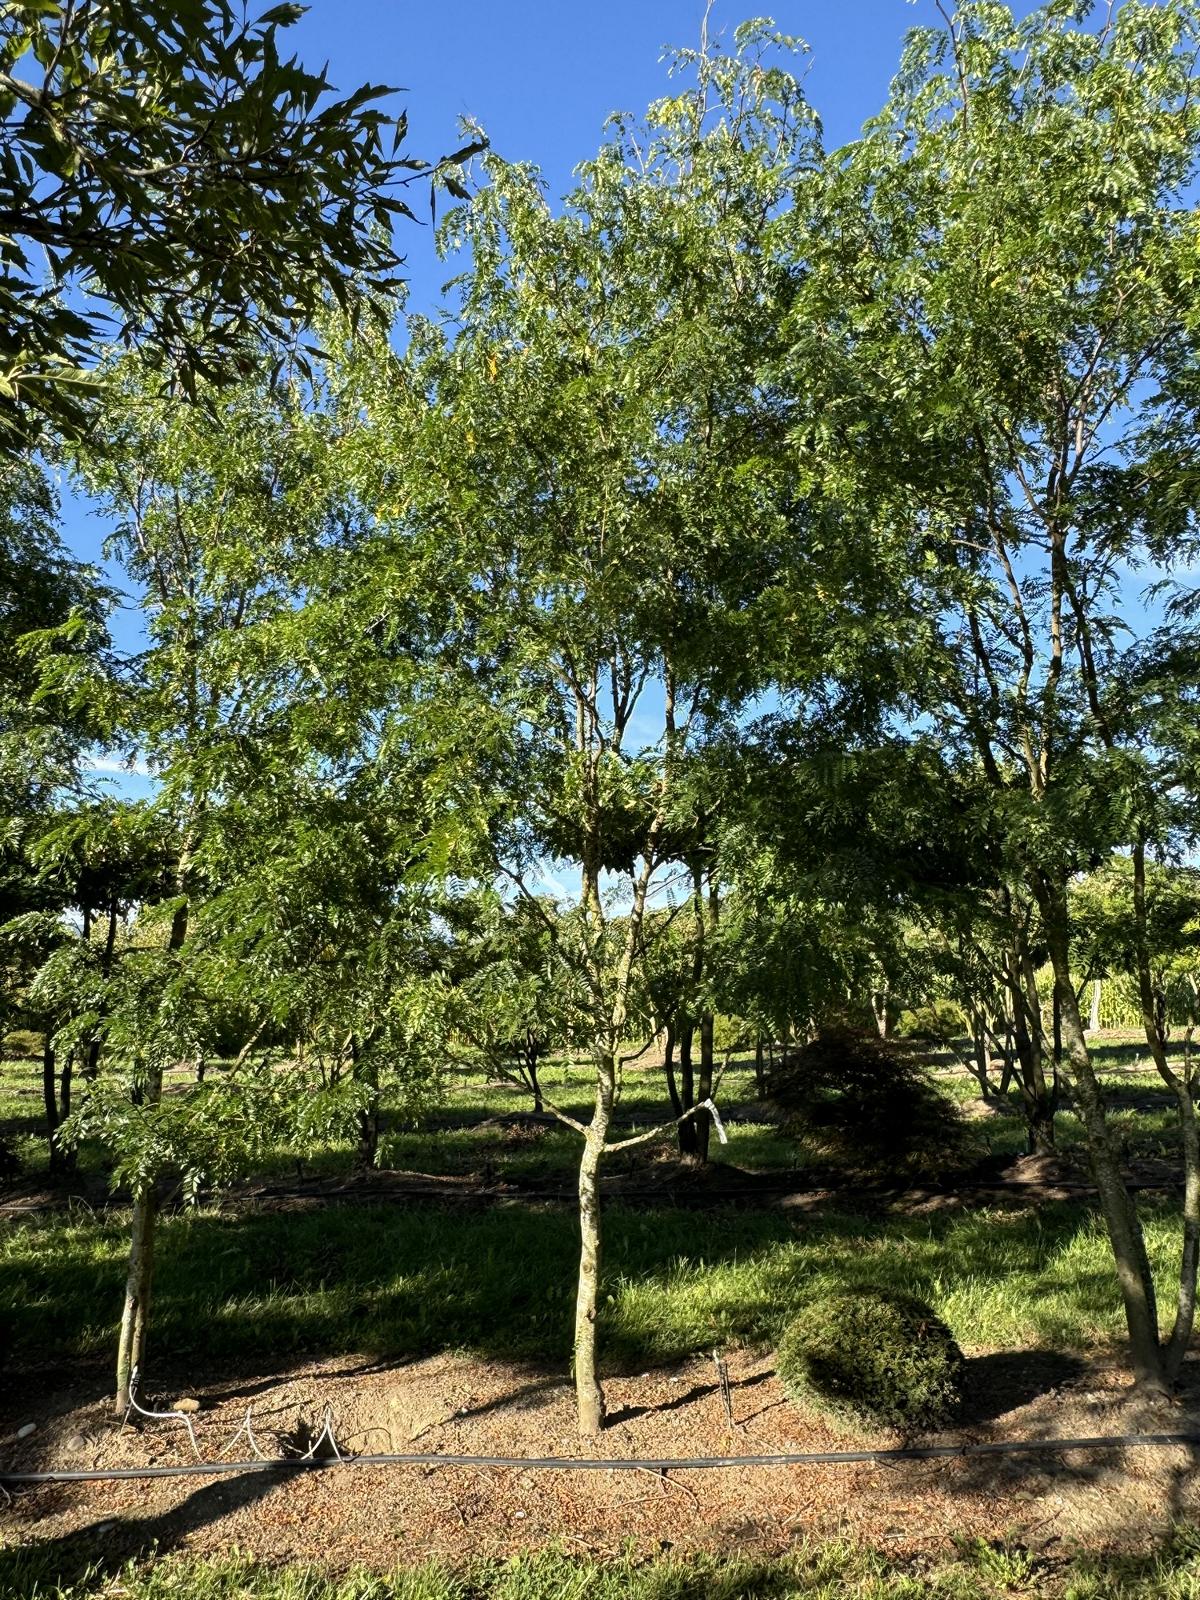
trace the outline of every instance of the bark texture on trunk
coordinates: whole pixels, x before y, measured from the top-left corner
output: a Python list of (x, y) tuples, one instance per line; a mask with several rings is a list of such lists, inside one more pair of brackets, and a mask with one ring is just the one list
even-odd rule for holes
[(1041, 881), (1037, 886), (1059, 1003), (1063, 1047), (1072, 1074), (1080, 1119), (1084, 1128), (1092, 1170), (1116, 1266), (1129, 1336), (1131, 1363), (1137, 1385), (1161, 1391), (1167, 1384), (1159, 1332), (1155, 1288), (1138, 1212), (1122, 1175), (1118, 1154), (1108, 1127), (1103, 1093), (1090, 1059), (1070, 965), (1066, 887)]
[(129, 1408), (132, 1376), (144, 1371), (152, 1283), (157, 1200), (153, 1189), (147, 1189), (134, 1199), (131, 1234), (131, 1245), (122, 1318), (118, 1344), (114, 1414), (122, 1417)]
[(577, 1289), (574, 1340), (574, 1375), (580, 1433), (587, 1438), (595, 1435), (604, 1427), (605, 1402), (598, 1376), (596, 1326), (602, 1241), (599, 1184), (599, 1174), (615, 1097), (615, 1060), (609, 1055), (599, 1062), (594, 1110), (585, 1138), (578, 1178), (580, 1232), (580, 1260)]

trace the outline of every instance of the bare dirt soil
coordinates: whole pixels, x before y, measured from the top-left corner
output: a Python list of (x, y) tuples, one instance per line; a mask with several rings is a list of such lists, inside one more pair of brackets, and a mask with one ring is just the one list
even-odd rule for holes
[[(15, 1489), (0, 1518), (5, 1543), (52, 1542), (67, 1557), (102, 1551), (109, 1560), (159, 1546), (209, 1555), (235, 1548), (268, 1561), (304, 1561), (339, 1570), (361, 1562), (379, 1570), (433, 1556), (499, 1555), (548, 1544), (599, 1554), (706, 1548), (777, 1554), (802, 1537), (847, 1537), (906, 1557), (944, 1552), (957, 1540), (1009, 1538), (1052, 1556), (1083, 1544), (1095, 1551), (1147, 1548), (1183, 1516), (1200, 1514), (1200, 1448), (1175, 1446), (1011, 1457), (965, 1457), (928, 1462), (678, 1470), (547, 1471), (452, 1466), (342, 1468), (292, 1475), (207, 1476)], [(571, 1388), (559, 1374), (452, 1355), (392, 1365), (342, 1359), (305, 1365), (283, 1374), (164, 1374), (142, 1400), (148, 1407), (194, 1395), (196, 1442), (205, 1460), (248, 1458), (247, 1409), (257, 1446), (269, 1456), (307, 1447), (329, 1413), (341, 1451), (632, 1457), (716, 1456), (890, 1446), (896, 1437), (839, 1433), (786, 1401), (765, 1357), (733, 1352), (728, 1358), (733, 1427), (711, 1359), (606, 1382), (610, 1424), (595, 1450), (582, 1450), (574, 1431)], [(1176, 1404), (1133, 1402), (1119, 1371), (1031, 1350), (973, 1356), (967, 1419), (959, 1430), (925, 1443), (1200, 1431), (1200, 1371)], [(186, 1430), (177, 1420), (117, 1426), (102, 1398), (107, 1374), (96, 1368), (7, 1373), (0, 1394), (0, 1464), (9, 1471), (175, 1464), (195, 1460)]]
[[(601, 1181), (602, 1194), (610, 1200), (700, 1209), (732, 1205), (788, 1210), (910, 1214), (982, 1206), (1024, 1205), (1077, 1199), (1096, 1193), (1085, 1160), (1075, 1152), (981, 1160), (974, 1168), (940, 1182), (898, 1187), (861, 1181), (847, 1186), (844, 1174), (813, 1169), (803, 1173), (748, 1171), (729, 1164), (699, 1167), (664, 1151), (634, 1174), (614, 1174)], [(384, 1168), (284, 1182), (256, 1181), (234, 1186), (212, 1197), (211, 1204), (223, 1210), (304, 1211), (332, 1204), (426, 1203), (476, 1210), (518, 1202), (575, 1204), (575, 1188), (560, 1178), (483, 1179), (476, 1173), (447, 1175)], [(104, 1190), (97, 1179), (90, 1185), (46, 1182), (5, 1186), (0, 1214), (8, 1218), (73, 1207), (85, 1201), (94, 1212), (128, 1206), (128, 1198)], [(1124, 1164), (1127, 1187), (1135, 1191), (1172, 1191), (1181, 1187), (1178, 1163), (1145, 1158)], [(160, 1207), (168, 1212), (183, 1205), (178, 1184), (161, 1186)]]

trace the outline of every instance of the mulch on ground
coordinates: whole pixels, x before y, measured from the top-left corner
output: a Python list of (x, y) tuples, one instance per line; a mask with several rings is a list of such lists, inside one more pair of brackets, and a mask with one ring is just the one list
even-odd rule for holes
[[(159, 1546), (208, 1555), (236, 1548), (263, 1560), (312, 1562), (333, 1569), (501, 1554), (552, 1544), (604, 1556), (630, 1544), (640, 1552), (737, 1549), (777, 1555), (801, 1538), (843, 1537), (912, 1557), (946, 1550), (963, 1539), (1004, 1537), (1047, 1552), (1147, 1548), (1181, 1518), (1200, 1513), (1200, 1453), (1189, 1447), (894, 1463), (678, 1470), (546, 1471), (453, 1466), (332, 1468), (293, 1476), (195, 1477), (16, 1489), (0, 1520), (5, 1543), (53, 1541), (75, 1554), (92, 1546), (110, 1559)], [(142, 1398), (147, 1407), (192, 1394), (203, 1404), (193, 1419), (199, 1453), (207, 1460), (249, 1457), (246, 1416), (260, 1449), (270, 1456), (306, 1447), (329, 1413), (342, 1452), (680, 1457), (883, 1447), (901, 1442), (891, 1435), (840, 1433), (786, 1401), (766, 1357), (736, 1351), (728, 1354), (732, 1428), (713, 1360), (693, 1359), (672, 1368), (606, 1381), (610, 1423), (595, 1449), (583, 1451), (574, 1429), (572, 1390), (560, 1373), (449, 1354), (400, 1364), (341, 1359), (307, 1364), (282, 1374), (164, 1374)], [(1200, 1382), (1183, 1402), (1150, 1406), (1129, 1400), (1123, 1373), (1033, 1351), (979, 1354), (973, 1360), (968, 1422), (930, 1442), (1200, 1431)], [(186, 1429), (176, 1420), (120, 1427), (102, 1398), (107, 1374), (97, 1369), (7, 1373), (0, 1399), (0, 1461), (9, 1471), (175, 1464), (195, 1460)], [(16, 1432), (32, 1421), (37, 1430), (22, 1440)]]

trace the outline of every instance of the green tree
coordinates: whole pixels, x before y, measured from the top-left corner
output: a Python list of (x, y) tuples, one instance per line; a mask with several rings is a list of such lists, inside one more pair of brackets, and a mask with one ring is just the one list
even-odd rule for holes
[(813, 124), (794, 79), (771, 55), (785, 41), (760, 25), (742, 31), (737, 56), (687, 54), (678, 60), (699, 85), (653, 107), (645, 133), (623, 119), (557, 215), (531, 170), (489, 162), (490, 182), (470, 209), (446, 219), (444, 241), (469, 244), (471, 260), (453, 321), (412, 324), (407, 359), (361, 373), (360, 398), (378, 432), (358, 479), (381, 524), (364, 565), (364, 603), (381, 616), (431, 594), (428, 671), (440, 718), (480, 773), (480, 815), (496, 880), (537, 914), (533, 878), (540, 862), (564, 861), (580, 888), (544, 926), (567, 992), (579, 998), (570, 1030), (595, 1070), (590, 1120), (567, 1119), (582, 1141), (579, 1181), (581, 1243), (573, 1352), (581, 1431), (590, 1435), (604, 1422), (595, 1346), (601, 1243), (599, 1176), (607, 1154), (656, 1135), (612, 1139), (626, 1039), (653, 1025), (645, 975), (648, 905), (691, 813), (686, 761), (761, 682), (760, 626), (774, 571), (794, 546), (797, 517), (773, 449), (784, 424), (769, 372), (792, 279), (782, 251), (787, 191), (812, 154)]
[(829, 166), (815, 213), (811, 268), (797, 306), (795, 361), (819, 424), (796, 433), (795, 443), (830, 499), (902, 531), (911, 551), (912, 644), (897, 672), (911, 714), (926, 718), (955, 760), (972, 763), (989, 794), (987, 810), (1006, 868), (1035, 908), (1053, 973), (1063, 1043), (1117, 1267), (1137, 1380), (1156, 1386), (1175, 1377), (1191, 1336), (1196, 1251), (1185, 1250), (1174, 1333), (1161, 1345), (1154, 1285), (1135, 1204), (1123, 1179), (1080, 1015), (1069, 903), (1071, 878), (1132, 837), (1124, 668), (1117, 628), (1135, 621), (1121, 589), (1122, 573), (1147, 563), (1162, 577), (1192, 542), (1190, 512), (1178, 489), (1190, 467), (1164, 423), (1182, 374), (1195, 369), (1196, 215), (1189, 197), (1200, 141), (1195, 82), (1198, 14), (1191, 2), (1046, 5), (1019, 21), (1005, 5), (964, 0), (943, 28), (913, 33), (886, 109)]
[[(422, 822), (406, 788), (382, 789), (357, 758), (364, 714), (323, 682), (323, 641), (312, 633), (301, 603), (308, 585), (339, 564), (356, 525), (338, 473), (340, 434), (318, 388), (261, 362), (237, 384), (205, 395), (205, 404), (179, 405), (161, 393), (154, 373), (132, 358), (111, 375), (103, 430), (76, 457), (81, 480), (117, 525), (111, 547), (141, 596), (147, 643), (124, 673), (124, 737), (158, 780), (150, 810), (167, 844), (166, 880), (138, 905), (138, 938), (111, 973), (87, 1024), (99, 1038), (101, 1072), (64, 1133), (98, 1132), (116, 1157), (114, 1178), (133, 1190), (133, 1244), (118, 1362), (117, 1407), (127, 1403), (131, 1374), (144, 1364), (159, 1184), (172, 1168), (197, 1183), (227, 1176), (259, 1150), (288, 1115), (317, 1133), (348, 1117), (373, 1160), (381, 1066), (395, 1055), (410, 1078), (427, 1074), (428, 1058), (412, 1046), (417, 1018), (436, 1014), (436, 994), (397, 981), (430, 918), (399, 889), (420, 853), (413, 832)], [(216, 1025), (235, 1034), (236, 1069), (163, 1096), (164, 1072), (217, 1054)], [(289, 1072), (268, 1073), (262, 1042), (281, 1036), (296, 1047)], [(329, 1065), (348, 1053), (355, 1070), (331, 1085)], [(336, 1093), (309, 1095), (315, 1082)]]

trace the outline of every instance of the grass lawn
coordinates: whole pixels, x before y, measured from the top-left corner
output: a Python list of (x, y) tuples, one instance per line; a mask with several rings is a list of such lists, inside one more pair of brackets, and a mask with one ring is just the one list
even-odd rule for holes
[[(807, 1297), (845, 1284), (886, 1284), (918, 1293), (939, 1308), (964, 1346), (1079, 1350), (1116, 1345), (1124, 1331), (1109, 1250), (1089, 1203), (950, 1211), (920, 1217), (727, 1209), (700, 1211), (607, 1207), (601, 1340), (609, 1363), (638, 1367), (675, 1359), (719, 1343), (770, 1344), (791, 1312)], [(483, 1211), (378, 1204), (293, 1212), (194, 1210), (166, 1216), (160, 1224), (153, 1324), (159, 1356), (288, 1356), (360, 1351), (382, 1355), (423, 1355), (449, 1349), (562, 1362), (568, 1351), (578, 1229), (571, 1209), (518, 1203)], [(126, 1214), (77, 1211), (7, 1221), (0, 1232), (0, 1313), (10, 1323), (17, 1358), (106, 1355), (112, 1348), (128, 1244)], [(529, 1104), (516, 1088), (462, 1075), (448, 1078), (444, 1100), (419, 1127), (391, 1126), (383, 1137), (381, 1164), (432, 1172), (573, 1180), (579, 1141), (568, 1129), (515, 1126), (504, 1116)], [(727, 1075), (723, 1102), (732, 1111), (729, 1146), (712, 1145), (713, 1158), (757, 1171), (802, 1168), (807, 1153), (757, 1116), (751, 1065), (743, 1060)], [(1173, 1114), (1152, 1071), (1140, 1070), (1133, 1046), (1118, 1044), (1103, 1057), (1112, 1086), (1135, 1103), (1114, 1109), (1113, 1120), (1140, 1154), (1171, 1148)], [(0, 1076), (0, 1124), (19, 1134), (31, 1166), (45, 1155), (38, 1136), (37, 1062), (7, 1062)], [(1178, 1247), (1178, 1220), (1173, 1204), (1144, 1205), (1150, 1251), (1163, 1276), (1165, 1308)], [(665, 1112), (661, 1072), (629, 1071), (622, 1112), (643, 1122)], [(1014, 1153), (1025, 1147), (1020, 1119), (1007, 1107), (976, 1119), (982, 1152)], [(586, 1075), (551, 1066), (544, 1071), (546, 1094), (572, 1112), (586, 1112)], [(309, 1173), (347, 1171), (351, 1150), (335, 1147), (304, 1164)], [(939, 1085), (966, 1102), (978, 1094), (972, 1080), (940, 1073)], [(294, 1176), (297, 1152), (280, 1149), (264, 1176)], [(1063, 1112), (1059, 1136), (1066, 1147), (1079, 1137), (1075, 1118)], [(102, 1152), (82, 1151), (80, 1168), (98, 1178)], [(638, 1148), (622, 1160), (644, 1171), (654, 1152)]]
[[(1107, 1243), (1091, 1210), (1083, 1204), (1063, 1203), (1018, 1209), (942, 1211), (928, 1216), (791, 1215), (778, 1211), (607, 1208), (601, 1347), (616, 1367), (641, 1368), (725, 1343), (770, 1344), (796, 1306), (812, 1295), (853, 1284), (885, 1284), (919, 1294), (937, 1307), (964, 1346), (1075, 1350), (1116, 1345), (1124, 1326)], [(194, 1210), (162, 1219), (156, 1269), (154, 1342), (159, 1361), (192, 1355), (257, 1358), (356, 1351), (391, 1357), (468, 1349), (483, 1355), (567, 1361), (577, 1249), (577, 1223), (567, 1208), (518, 1204), (478, 1211), (358, 1204), (300, 1212)], [(55, 1214), (8, 1223), (0, 1236), (0, 1313), (9, 1321), (17, 1358), (106, 1354), (112, 1349), (127, 1249), (127, 1217), (109, 1211), (101, 1216)], [(1171, 1206), (1145, 1207), (1149, 1246), (1166, 1288), (1178, 1249), (1178, 1218)]]
[[(580, 1149), (576, 1135), (559, 1126), (528, 1130), (504, 1125), (504, 1117), (530, 1109), (529, 1095), (516, 1087), (457, 1072), (446, 1075), (442, 1103), (414, 1124), (385, 1106), (379, 1156), (380, 1166), (447, 1176), (476, 1175), (494, 1181), (557, 1180), (571, 1187)], [(1173, 1155), (1178, 1141), (1174, 1103), (1152, 1068), (1145, 1068), (1132, 1044), (1111, 1044), (1097, 1048), (1103, 1082), (1115, 1095), (1110, 1118), (1132, 1155)], [(727, 1117), (728, 1145), (711, 1140), (711, 1161), (752, 1170), (799, 1174), (815, 1163), (812, 1154), (762, 1117), (755, 1094), (751, 1062), (740, 1059), (727, 1072), (719, 1099)], [(26, 1055), (0, 1061), (0, 1132), (9, 1138), (27, 1179), (40, 1177), (48, 1168), (38, 1061)], [(355, 1154), (349, 1141), (335, 1141), (321, 1149), (283, 1145), (264, 1163), (259, 1175), (267, 1179), (331, 1176), (350, 1170)], [(639, 1068), (628, 1070), (613, 1137), (670, 1117), (661, 1070)], [(971, 1121), (977, 1155), (1014, 1156), (1025, 1150), (1025, 1128), (1015, 1099)], [(542, 1070), (546, 1095), (564, 1110), (585, 1118), (591, 1109), (587, 1073), (550, 1064)], [(102, 1187), (108, 1167), (101, 1144), (88, 1140), (78, 1152), (79, 1177)], [(964, 1073), (938, 1073), (937, 1086), (966, 1107), (979, 1106), (978, 1086)], [(1082, 1131), (1071, 1109), (1063, 1108), (1058, 1117), (1058, 1140), (1064, 1152), (1082, 1148)], [(643, 1169), (654, 1152), (640, 1148), (610, 1159), (607, 1172)], [(182, 1083), (188, 1073), (168, 1074)]]
[(956, 1557), (915, 1570), (895, 1567), (882, 1556), (834, 1542), (810, 1547), (786, 1558), (766, 1561), (748, 1558), (601, 1562), (550, 1552), (501, 1563), (475, 1564), (456, 1571), (435, 1565), (380, 1575), (361, 1572), (330, 1579), (305, 1568), (265, 1568), (232, 1556), (216, 1563), (173, 1557), (108, 1573), (92, 1568), (75, 1579), (60, 1577), (47, 1551), (0, 1553), (0, 1575), (6, 1600), (259, 1600), (791, 1600), (1043, 1600), (1192, 1600), (1200, 1590), (1200, 1543), (1182, 1529), (1168, 1547), (1142, 1557), (1083, 1557), (1047, 1561), (1014, 1547), (980, 1545), (960, 1550)]

